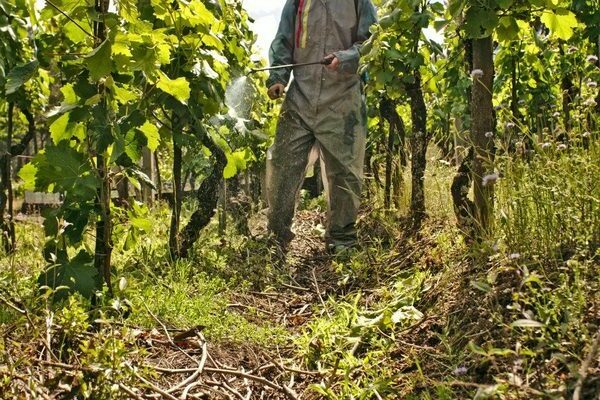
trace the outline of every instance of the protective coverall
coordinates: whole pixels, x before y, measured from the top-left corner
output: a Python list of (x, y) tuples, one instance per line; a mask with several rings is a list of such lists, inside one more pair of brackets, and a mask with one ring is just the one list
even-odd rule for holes
[[(287, 243), (294, 238), (291, 228), (297, 197), (306, 173), (309, 155), (315, 144), (319, 147), (326, 180), (325, 184), (328, 197), (328, 212), (326, 236), (327, 244), (335, 246), (353, 246), (357, 241), (356, 222), (360, 200), (365, 148), (367, 112), (362, 93), (362, 83), (358, 71), (361, 45), (370, 35), (369, 29), (376, 21), (376, 10), (370, 0), (287, 0), (276, 37), (271, 45), (270, 56), (271, 66), (318, 61), (332, 54), (340, 61), (337, 71), (331, 71), (321, 65), (297, 67), (293, 69), (293, 79), (283, 104), (270, 157), (272, 172), (268, 182), (269, 228), (282, 242)], [(267, 82), (267, 88), (279, 82), (287, 86), (292, 70), (273, 70)]]

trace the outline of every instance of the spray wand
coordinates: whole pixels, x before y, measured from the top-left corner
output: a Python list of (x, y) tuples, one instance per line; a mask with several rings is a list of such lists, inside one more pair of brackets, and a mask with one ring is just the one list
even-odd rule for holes
[(319, 65), (330, 65), (333, 61), (334, 57), (328, 57), (321, 60), (322, 61), (312, 62), (302, 63), (282, 65), (270, 67), (255, 69), (251, 69), (250, 74), (263, 71), (267, 71), (280, 69), (300, 67), (302, 66)]

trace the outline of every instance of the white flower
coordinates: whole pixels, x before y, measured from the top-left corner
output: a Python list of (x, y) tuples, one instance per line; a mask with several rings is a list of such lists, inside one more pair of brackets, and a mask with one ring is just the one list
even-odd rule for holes
[(567, 150), (568, 146), (566, 144), (562, 143), (557, 146), (557, 150), (562, 151)]
[(543, 149), (548, 149), (552, 147), (552, 143), (546, 142), (541, 145), (542, 150)]
[(593, 81), (588, 81), (587, 84), (588, 87), (591, 88), (596, 88), (598, 86), (597, 82)]
[(479, 79), (483, 77), (484, 75), (484, 74), (483, 70), (479, 69), (474, 69), (471, 73), (471, 78), (474, 79)]
[(587, 131), (582, 134), (582, 135), (584, 138), (588, 138), (592, 136), (591, 132)]
[(555, 112), (554, 114), (553, 112), (553, 117), (558, 118), (562, 115), (561, 114), (560, 112)]
[(591, 99), (586, 100), (583, 104), (588, 107), (594, 107), (598, 104), (596, 102), (593, 98), (589, 98)]
[(595, 55), (589, 55), (586, 60), (587, 60), (588, 63), (590, 63), (594, 64), (598, 62), (598, 57)]
[(521, 258), (521, 254), (517, 253), (512, 253), (514, 254), (509, 255), (509, 259), (514, 260), (516, 260)]
[(482, 183), (484, 187), (487, 187), (489, 185), (493, 185), (498, 181), (499, 177), (500, 176), (496, 173), (492, 173), (494, 174), (490, 174), (483, 177), (483, 179)]
[(454, 375), (459, 376), (466, 375), (468, 371), (468, 370), (466, 367), (462, 366), (457, 368), (453, 371), (453, 373)]
[(525, 105), (526, 103), (526, 101), (522, 99), (521, 98), (518, 102), (519, 105)]
[(492, 132), (486, 132), (485, 135), (486, 138), (491, 139), (494, 137), (494, 133)]
[(506, 128), (508, 129), (512, 129), (516, 127), (516, 124), (511, 122), (510, 122), (506, 124)]
[(568, 54), (572, 54), (577, 52), (578, 50), (578, 48), (574, 46), (570, 46), (568, 49)]

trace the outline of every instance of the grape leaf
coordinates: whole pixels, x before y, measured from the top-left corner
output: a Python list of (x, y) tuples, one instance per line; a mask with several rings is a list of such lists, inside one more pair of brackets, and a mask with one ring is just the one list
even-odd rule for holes
[(59, 301), (67, 297), (72, 293), (77, 292), (87, 298), (91, 298), (98, 286), (98, 272), (94, 266), (94, 256), (84, 251), (80, 251), (74, 258), (68, 261), (52, 266), (42, 273), (38, 279), (39, 286), (48, 286), (54, 289), (62, 287), (68, 288), (65, 290), (59, 290), (54, 295), (54, 300)]
[(552, 34), (561, 39), (566, 40), (570, 39), (573, 35), (573, 30), (578, 24), (575, 14), (565, 9), (558, 9), (554, 11), (544, 11), (542, 15), (541, 20), (550, 30)]
[(190, 95), (190, 86), (188, 81), (183, 77), (175, 79), (171, 79), (165, 74), (161, 71), (159, 71), (159, 79), (157, 83), (157, 87), (166, 93), (171, 95), (181, 102), (181, 103), (186, 104), (189, 99)]
[(158, 128), (155, 125), (148, 121), (146, 121), (142, 126), (138, 128), (145, 136), (147, 139), (147, 147), (153, 152), (158, 148), (160, 140), (160, 136)]
[(49, 130), (54, 144), (57, 144), (64, 140), (70, 140), (71, 136), (67, 128), (69, 121), (70, 113), (65, 113), (57, 119), (50, 125)]
[(8, 73), (6, 82), (5, 89), (7, 95), (14, 93), (29, 80), (32, 78), (37, 71), (39, 64), (38, 60), (35, 60), (28, 63), (15, 67)]
[(30, 191), (35, 191), (35, 183), (37, 171), (37, 167), (32, 163), (28, 163), (21, 168), (18, 173), (18, 176), (24, 181), (23, 186), (25, 190)]
[(85, 64), (90, 72), (90, 76), (94, 79), (97, 80), (109, 74), (112, 70), (111, 49), (111, 44), (107, 39), (85, 57)]

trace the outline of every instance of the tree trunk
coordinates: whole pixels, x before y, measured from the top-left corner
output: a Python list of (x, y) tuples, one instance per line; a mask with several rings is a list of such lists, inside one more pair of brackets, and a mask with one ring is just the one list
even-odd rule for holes
[[(180, 224), (180, 215), (182, 203), (182, 149), (175, 139), (175, 132), (173, 132), (173, 147), (174, 151), (173, 168), (173, 183), (172, 206), (171, 222), (169, 236), (169, 244), (171, 255), (175, 260), (180, 252), (180, 245), (178, 236)], [(179, 124), (173, 126), (173, 130), (179, 130), (180, 128)], [(178, 116), (174, 115), (174, 120), (179, 120)]]
[(192, 215), (188, 223), (179, 236), (179, 240), (180, 246), (176, 254), (176, 258), (187, 258), (192, 247), (199, 237), (201, 230), (206, 227), (214, 215), (218, 203), (219, 185), (223, 177), (223, 172), (227, 163), (227, 159), (224, 152), (216, 145), (203, 126), (197, 121), (193, 127), (194, 133), (200, 140), (203, 145), (208, 148), (215, 159), (215, 163), (212, 171), (210, 175), (204, 179), (197, 193), (198, 208)]
[[(395, 133), (392, 125), (390, 122), (388, 132), (388, 137), (386, 149), (386, 168), (385, 173), (384, 196), (384, 207), (387, 211), (391, 208), (392, 190), (393, 167), (395, 148)], [(385, 124), (384, 120), (388, 120), (387, 116), (388, 108), (390, 107), (388, 99), (383, 98), (380, 104), (380, 115), (381, 121), (380, 125), (382, 135), (384, 132)]]
[[(111, 276), (111, 258), (113, 246), (112, 239), (111, 202), (111, 190), (108, 161), (104, 155), (104, 150), (99, 143), (96, 150), (97, 154), (97, 172), (101, 182), (98, 192), (98, 202), (99, 216), (96, 226), (95, 257), (94, 265), (107, 286), (110, 294), (112, 294)], [(101, 17), (95, 24), (95, 35), (103, 42), (106, 38), (106, 27)], [(96, 10), (101, 15), (109, 11), (110, 0), (96, 0)], [(102, 94), (105, 90), (102, 84), (98, 84), (98, 93)], [(107, 108), (107, 103), (106, 96), (102, 95), (102, 101)]]
[(493, 105), (493, 85), (494, 79), (493, 46), (492, 37), (488, 37), (473, 40), (473, 69), (483, 71), (483, 77), (474, 79), (472, 91), (472, 102), (471, 106), (472, 118), (472, 141), (475, 148), (473, 164), (473, 171), (475, 202), (475, 217), (481, 234), (489, 232), (492, 223), (493, 203), (493, 183), (484, 182), (484, 177), (494, 173), (494, 139), (485, 133), (495, 132), (495, 125)]
[(0, 159), (1, 164), (0, 179), (0, 216), (2, 236), (3, 243), (6, 254), (12, 254), (16, 248), (13, 215), (13, 207), (12, 178), (11, 174), (12, 146), (14, 107), (14, 103), (9, 102), (7, 112), (7, 129), (6, 152)]
[(413, 127), (413, 134), (411, 140), (411, 148), (412, 158), (411, 169), (412, 177), (411, 210), (412, 224), (415, 231), (419, 230), (423, 221), (426, 216), (425, 201), (425, 189), (424, 182), (427, 159), (426, 157), (429, 143), (431, 136), (427, 131), (427, 111), (421, 86), (421, 77), (419, 69), (414, 71), (414, 83), (408, 86), (408, 93), (411, 100), (411, 112)]

